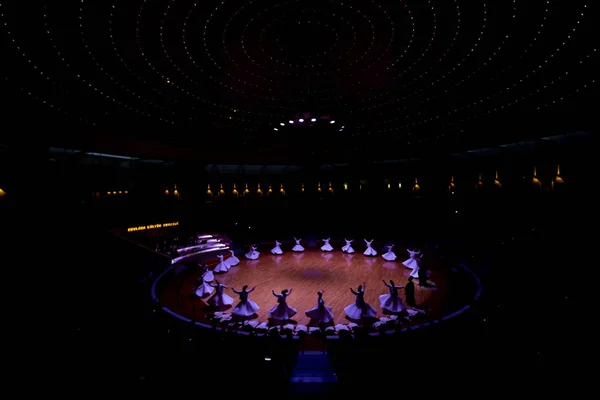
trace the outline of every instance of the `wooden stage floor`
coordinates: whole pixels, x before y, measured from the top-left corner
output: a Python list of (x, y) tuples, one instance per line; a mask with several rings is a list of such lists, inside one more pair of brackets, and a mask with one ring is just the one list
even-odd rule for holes
[[(351, 286), (355, 291), (357, 286), (366, 281), (366, 301), (379, 311), (377, 317), (384, 316), (380, 307), (379, 296), (388, 292), (382, 281), (394, 280), (397, 285), (406, 285), (411, 270), (402, 265), (401, 261), (388, 262), (379, 255), (375, 257), (366, 257), (361, 252), (350, 255), (338, 251), (324, 253), (317, 249), (308, 249), (302, 253), (287, 252), (280, 256), (262, 253), (259, 259), (253, 261), (240, 258), (241, 263), (223, 274), (215, 274), (216, 279), (230, 288), (240, 290), (244, 284), (257, 289), (249, 295), (261, 308), (257, 313), (259, 322), (268, 321), (268, 311), (276, 305), (276, 300), (271, 291), (279, 292), (284, 289), (294, 289), (287, 303), (299, 311), (293, 320), (300, 324), (306, 324), (310, 322), (304, 311), (309, 310), (316, 305), (318, 291), (323, 289), (326, 305), (332, 306), (336, 323), (348, 323), (343, 308), (354, 302), (355, 297), (350, 291)], [(430, 281), (436, 283), (437, 289), (421, 289), (415, 279), (417, 308), (428, 309), (427, 319), (438, 319), (459, 309), (466, 304), (465, 287), (452, 275), (457, 273), (437, 259), (428, 259), (431, 276)], [(162, 305), (181, 315), (197, 321), (207, 322), (206, 303), (193, 295), (200, 273), (199, 269), (182, 273), (169, 281), (159, 296)], [(238, 300), (237, 295), (227, 288), (226, 293), (235, 298), (234, 307)], [(404, 291), (400, 289), (400, 294), (404, 300)], [(406, 259), (403, 251), (400, 260)]]

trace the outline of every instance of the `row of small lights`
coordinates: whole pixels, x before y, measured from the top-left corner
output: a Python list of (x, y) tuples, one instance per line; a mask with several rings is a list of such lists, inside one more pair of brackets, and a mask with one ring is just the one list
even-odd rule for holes
[[(560, 166), (557, 166), (557, 171), (555, 176), (550, 182), (551, 185), (564, 183), (564, 180), (561, 175)], [(541, 188), (542, 183), (537, 173), (537, 168), (534, 166), (533, 174), (531, 182)], [(453, 177), (451, 177), (448, 187), (449, 190), (453, 195), (457, 185)], [(492, 184), (497, 187), (502, 187), (498, 172), (496, 172)], [(479, 174), (475, 187), (480, 188), (484, 186), (483, 174)], [(415, 178), (414, 183), (410, 186), (411, 190), (420, 190), (421, 186), (418, 182), (418, 178)], [(237, 184), (233, 183), (232, 188), (232, 194), (239, 195), (240, 193), (237, 188)], [(216, 194), (223, 195), (226, 193), (222, 183)], [(332, 182), (329, 182), (327, 189), (330, 193), (334, 191), (334, 186)], [(251, 193), (248, 184), (245, 184), (245, 188), (241, 193), (245, 194)], [(262, 194), (261, 184), (257, 183), (256, 194)], [(392, 190), (392, 184), (386, 180), (385, 186), (388, 190)], [(349, 183), (343, 183), (342, 186), (344, 190), (349, 190)], [(213, 195), (210, 184), (208, 184), (207, 193), (209, 195)], [(280, 193), (285, 194), (284, 184), (280, 184)], [(317, 184), (317, 191), (322, 192), (322, 187), (320, 181)], [(274, 193), (270, 184), (267, 189), (267, 193)], [(301, 192), (305, 192), (305, 185), (301, 183)], [(397, 188), (402, 190), (402, 183), (398, 182)], [(361, 183), (358, 188), (362, 190), (363, 184)]]
[[(299, 123), (301, 124), (305, 122), (305, 119), (303, 118), (299, 118), (297, 121)], [(295, 120), (289, 120), (287, 124), (292, 125), (296, 123), (297, 122)], [(318, 120), (314, 117), (310, 119), (310, 122), (314, 123), (315, 122)], [(336, 121), (335, 120), (331, 120), (328, 122), (332, 125), (335, 124)], [(287, 125), (283, 122), (281, 122), (280, 125), (281, 127), (285, 127)], [(339, 130), (341, 133), (345, 127), (346, 126), (341, 126), (341, 128)], [(278, 131), (280, 129), (276, 127), (275, 126), (274, 131)]]

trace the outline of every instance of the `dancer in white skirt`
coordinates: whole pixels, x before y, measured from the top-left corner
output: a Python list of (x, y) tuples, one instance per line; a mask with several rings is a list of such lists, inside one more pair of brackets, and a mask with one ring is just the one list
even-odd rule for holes
[(346, 253), (351, 254), (355, 252), (355, 251), (351, 246), (351, 242), (352, 244), (353, 240), (350, 240), (344, 239), (346, 243), (346, 245), (342, 247), (342, 251)]
[(383, 283), (389, 290), (389, 294), (383, 294), (379, 296), (380, 301), (380, 305), (382, 309), (387, 311), (391, 313), (400, 313), (406, 310), (401, 298), (400, 298), (397, 290), (403, 288), (403, 286), (396, 286), (394, 282), (391, 279), (389, 285), (384, 279)]
[(278, 294), (273, 291), (272, 292), (275, 297), (277, 297), (278, 304), (269, 311), (269, 315), (275, 320), (284, 321), (291, 319), (297, 312), (297, 310), (289, 306), (286, 301), (287, 298), (292, 292), (291, 288), (289, 291), (286, 289), (279, 294)]
[(395, 261), (397, 258), (396, 254), (393, 251), (394, 244), (387, 246), (387, 252), (381, 256), (387, 261)]
[(208, 299), (207, 304), (214, 307), (218, 308), (230, 305), (234, 302), (233, 298), (224, 293), (224, 289), (228, 287), (216, 280), (216, 284), (211, 284), (209, 285), (216, 289), (216, 291), (214, 295)]
[(271, 251), (272, 254), (275, 255), (279, 255), (283, 254), (283, 252), (280, 246), (281, 246), (282, 243), (277, 241), (275, 241), (275, 246)]
[(375, 256), (377, 255), (377, 251), (372, 248), (372, 246), (373, 240), (369, 241), (368, 242), (365, 238), (364, 240), (367, 246), (367, 248), (364, 252), (363, 254), (367, 256)]
[(238, 291), (233, 288), (232, 289), (233, 292), (239, 295), (240, 301), (231, 312), (234, 315), (241, 317), (249, 317), (254, 315), (260, 308), (257, 304), (248, 298), (249, 293), (255, 290), (255, 287), (247, 291), (248, 286), (244, 285), (241, 291)]
[(222, 255), (217, 255), (218, 260), (219, 258), (219, 262), (217, 265), (214, 269), (214, 273), (215, 272), (219, 273), (226, 272), (230, 269), (230, 266), (225, 262), (224, 261), (224, 256)]
[(308, 316), (311, 320), (311, 322), (317, 325), (324, 325), (328, 324), (332, 322), (334, 318), (332, 311), (332, 306), (326, 306), (322, 297), (324, 291), (318, 291), (318, 300), (317, 305), (313, 308), (305, 312), (306, 316)]
[(250, 250), (249, 252), (245, 254), (245, 257), (250, 260), (255, 260), (259, 258), (260, 253), (256, 251), (258, 250), (257, 249), (256, 245), (252, 245), (250, 246)]
[(296, 244), (292, 249), (292, 251), (297, 252), (301, 252), (305, 251), (305, 248), (299, 243), (301, 243), (301, 239), (297, 239), (294, 237), (295, 242)]
[(410, 272), (410, 276), (414, 278), (419, 278), (420, 263), (421, 261), (420, 257), (417, 257), (413, 259), (414, 263), (413, 264), (412, 271)]
[(238, 265), (240, 262), (239, 258), (236, 257), (234, 251), (232, 250), (230, 250), (231, 255), (225, 262), (231, 267)]
[(333, 247), (329, 244), (330, 238), (326, 238), (328, 239), (323, 239), (324, 244), (323, 245), (320, 249), (325, 252), (329, 252), (333, 251)]
[(199, 282), (201, 280), (204, 282), (212, 282), (214, 279), (214, 275), (212, 271), (209, 268), (207, 264), (204, 264), (203, 268), (203, 272), (202, 276), (199, 278)]
[(409, 268), (414, 269), (417, 264), (416, 258), (420, 255), (420, 251), (416, 250), (406, 249), (409, 254), (409, 258), (403, 262), (403, 265)]
[(359, 320), (365, 318), (371, 318), (375, 316), (377, 312), (372, 306), (365, 302), (364, 297), (364, 293), (366, 284), (364, 281), (363, 284), (358, 287), (356, 292), (350, 287), (351, 292), (356, 296), (354, 304), (352, 304), (344, 308), (346, 315), (350, 318), (354, 320)]
[(197, 288), (196, 287), (195, 294), (199, 297), (204, 297), (210, 294), (214, 291), (214, 288), (205, 281), (200, 278), (201, 282)]

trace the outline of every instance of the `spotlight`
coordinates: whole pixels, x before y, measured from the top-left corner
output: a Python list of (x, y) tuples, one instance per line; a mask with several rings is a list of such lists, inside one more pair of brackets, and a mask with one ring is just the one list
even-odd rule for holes
[(274, 128), (274, 131), (278, 131), (278, 128)]
[(304, 122), (304, 119), (299, 119), (299, 122), (302, 123)]
[(333, 119), (331, 122), (330, 120), (330, 124), (334, 124), (335, 122)]
[(285, 124), (284, 123), (280, 123), (281, 126), (285, 126)]
[(292, 124), (295, 122), (292, 120), (290, 120), (289, 123)]
[(311, 121), (312, 122), (316, 122), (316, 118), (312, 118)]

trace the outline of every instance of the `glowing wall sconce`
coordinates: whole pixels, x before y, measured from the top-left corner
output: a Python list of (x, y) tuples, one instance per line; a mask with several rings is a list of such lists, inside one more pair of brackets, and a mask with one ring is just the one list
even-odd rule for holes
[(454, 176), (451, 176), (451, 180), (449, 186), (449, 191), (453, 192), (456, 186), (454, 179)]
[(207, 195), (212, 196), (213, 194), (211, 190), (211, 187), (209, 183), (208, 185), (207, 190), (206, 194), (207, 192)]
[(318, 186), (317, 191), (320, 192), (322, 191), (320, 182), (318, 182)]
[(301, 185), (301, 192), (304, 192), (305, 191), (305, 187), (303, 183)]
[(250, 192), (248, 188), (248, 184), (246, 182), (245, 187), (244, 194), (249, 194)]
[(391, 189), (391, 185), (389, 182), (387, 185), (387, 189), (390, 190)]
[(236, 184), (234, 182), (233, 187), (232, 194), (236, 196), (240, 195), (239, 194), (238, 190), (237, 192)]
[(556, 176), (553, 183), (560, 184), (564, 183), (564, 179), (561, 176), (560, 169), (560, 165), (558, 165), (557, 168), (557, 172)]
[(499, 175), (498, 171), (496, 171), (495, 176), (494, 184), (495, 186), (501, 188), (499, 187), (503, 187), (502, 186), (499, 180)]
[(328, 192), (333, 193), (333, 189), (331, 181), (330, 183), (329, 181)]
[(348, 189), (348, 183), (344, 183), (343, 186), (345, 191), (349, 190)]
[(280, 184), (280, 193), (283, 195), (285, 195), (285, 192), (283, 184)]
[(398, 189), (402, 189), (402, 184), (400, 181), (398, 184)]
[(258, 184), (256, 193), (259, 195), (262, 195), (262, 192), (261, 187), (259, 182)]
[(540, 187), (541, 187), (541, 181), (538, 179), (537, 174), (537, 169), (534, 165), (533, 176), (532, 183), (537, 186)]
[(413, 187), (413, 191), (417, 192), (418, 191), (421, 189), (418, 183), (418, 178), (415, 178), (415, 182)]
[(164, 192), (164, 195), (169, 195), (169, 190), (167, 187)]
[(222, 182), (220, 185), (219, 195), (225, 195), (225, 191), (224, 190)]
[(479, 177), (476, 185), (477, 188), (480, 188), (484, 186), (482, 178), (482, 173), (479, 173)]
[(123, 194), (126, 194), (127, 196), (128, 192), (127, 190), (123, 192), (125, 193)]
[(174, 188), (173, 195), (178, 198), (180, 197), (180, 193), (178, 192), (177, 185), (174, 185)]
[(268, 194), (272, 194), (272, 192), (273, 192), (271, 187), (269, 184), (268, 190)]

